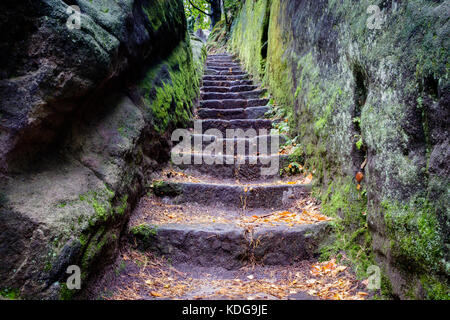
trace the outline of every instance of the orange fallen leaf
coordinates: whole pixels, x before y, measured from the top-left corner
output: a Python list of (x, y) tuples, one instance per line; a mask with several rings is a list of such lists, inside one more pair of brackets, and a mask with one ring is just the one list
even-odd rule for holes
[(159, 293), (154, 291), (151, 291), (150, 294), (155, 297), (162, 297), (162, 294)]

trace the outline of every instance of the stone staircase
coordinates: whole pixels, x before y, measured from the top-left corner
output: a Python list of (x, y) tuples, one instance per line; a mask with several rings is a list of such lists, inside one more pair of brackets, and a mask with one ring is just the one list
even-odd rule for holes
[[(268, 99), (260, 97), (266, 92), (253, 84), (233, 55), (208, 55), (201, 96), (196, 116), (204, 131), (190, 134), (189, 140), (199, 139), (203, 147), (218, 139), (225, 153), (227, 143), (235, 146), (233, 154), (224, 156), (224, 164), (212, 163), (221, 153), (203, 156), (201, 165), (193, 161), (200, 156), (194, 151), (188, 152), (191, 163), (170, 166), (155, 178), (153, 185), (154, 195), (144, 198), (130, 221), (129, 242), (142, 251), (165, 257), (174, 267), (189, 273), (192, 277), (205, 278), (205, 273), (219, 279), (222, 273), (234, 278), (240, 268), (257, 265), (260, 269), (272, 267), (283, 268), (314, 257), (320, 244), (327, 238), (329, 227), (328, 222), (311, 220), (304, 223), (298, 223), (282, 217), (291, 214), (300, 217), (313, 202), (309, 197), (309, 184), (300, 178), (290, 181), (280, 178), (278, 170), (288, 162), (288, 156), (277, 153), (249, 155), (250, 146), (269, 136), (284, 142), (284, 136), (270, 134), (272, 121), (263, 117), (268, 110)], [(250, 138), (222, 138), (217, 135), (204, 133), (209, 129), (216, 129), (223, 134), (229, 129), (266, 129), (269, 133)], [(279, 168), (270, 175), (261, 175), (261, 168), (268, 166), (267, 161), (276, 157), (279, 161)], [(236, 153), (237, 145), (245, 141), (245, 156)], [(281, 221), (270, 220), (277, 211)], [(240, 156), (244, 163), (237, 163)], [(224, 271), (217, 273), (217, 268)], [(268, 281), (274, 280), (263, 276)]]

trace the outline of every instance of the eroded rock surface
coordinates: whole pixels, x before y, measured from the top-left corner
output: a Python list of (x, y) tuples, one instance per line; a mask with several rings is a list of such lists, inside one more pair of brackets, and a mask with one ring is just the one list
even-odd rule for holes
[[(238, 17), (234, 21), (230, 45), (251, 73), (265, 79), (276, 102), (284, 111), (292, 132), (298, 136), (299, 154), (304, 158), (306, 167), (314, 168), (321, 184), (323, 202), (329, 213), (343, 218), (342, 226), (351, 234), (369, 228), (375, 261), (384, 270), (383, 284), (386, 294), (402, 298), (448, 298), (449, 260), (449, 133), (449, 84), (448, 53), (450, 48), (449, 37), (449, 1), (386, 1), (375, 3), (368, 1), (309, 1), (305, 0), (285, 1), (249, 1), (245, 2)], [(371, 259), (364, 233), (355, 238), (355, 251), (361, 251), (355, 261), (365, 267)], [(223, 29), (215, 28), (209, 46), (223, 42)], [(361, 183), (360, 192), (356, 191), (355, 173), (363, 170), (364, 178)], [(376, 5), (379, 15), (369, 9), (369, 5)], [(362, 216), (366, 212), (368, 225)]]
[(67, 265), (77, 265), (81, 268), (83, 289), (92, 277), (115, 257), (120, 234), (133, 206), (145, 187), (147, 175), (169, 158), (169, 128), (186, 126), (191, 115), (193, 102), (198, 92), (199, 79), (204, 57), (203, 42), (193, 38), (194, 55), (186, 28), (183, 4), (180, 0), (160, 1), (133, 0), (119, 1), (74, 1), (81, 11), (81, 29), (68, 30), (66, 23), (69, 18), (67, 2), (56, 0), (36, 1), (3, 1), (0, 5), (1, 42), (0, 89), (0, 165), (2, 184), (0, 188), (0, 288), (14, 288), (22, 297), (45, 298), (71, 298), (75, 292), (66, 290), (65, 283)]

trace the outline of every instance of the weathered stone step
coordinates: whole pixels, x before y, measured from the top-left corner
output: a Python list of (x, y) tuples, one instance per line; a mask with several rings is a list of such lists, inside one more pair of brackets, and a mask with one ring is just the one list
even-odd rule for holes
[(244, 80), (248, 80), (249, 77), (248, 74), (244, 74), (246, 75), (204, 75), (203, 78), (204, 81), (233, 81)]
[(232, 72), (242, 72), (242, 70), (240, 66), (225, 67), (216, 65), (214, 66), (207, 65), (207, 69), (205, 70), (214, 70), (218, 72), (223, 71), (227, 71), (227, 73)]
[(206, 62), (206, 66), (211, 65), (231, 64), (234, 64), (240, 66), (240, 62), (239, 61), (235, 59), (225, 58), (218, 58), (214, 59), (207, 59)]
[(199, 105), (201, 108), (218, 109), (228, 109), (243, 108), (263, 106), (267, 105), (270, 99), (227, 99), (225, 100), (204, 100), (200, 101)]
[(230, 100), (245, 99), (253, 99), (258, 98), (266, 92), (266, 90), (264, 89), (259, 89), (257, 90), (248, 91), (240, 92), (225, 92), (227, 93), (219, 92), (205, 92), (201, 93), (201, 98), (204, 100)]
[(228, 179), (238, 179), (242, 181), (258, 181), (263, 180), (267, 181), (277, 179), (279, 179), (279, 170), (290, 162), (287, 155), (271, 155), (249, 156), (213, 155), (206, 153), (200, 153), (188, 152), (180, 153), (175, 146), (171, 151), (172, 155), (172, 161), (176, 167), (182, 170), (189, 170), (194, 173), (203, 174), (213, 177)]
[[(232, 144), (234, 151), (234, 155), (237, 155), (240, 145), (244, 145), (244, 151), (246, 155), (250, 155), (250, 148), (252, 152), (259, 152), (259, 154), (274, 154), (278, 153), (278, 149), (273, 153), (271, 151), (272, 139), (274, 142), (278, 139), (278, 146), (285, 144), (288, 139), (285, 135), (260, 135), (253, 138), (219, 138), (213, 135), (197, 134), (191, 134), (191, 142), (193, 146), (196, 141), (201, 141), (202, 149), (212, 144), (213, 142), (218, 141), (222, 144), (222, 154), (226, 154), (227, 144)], [(267, 144), (267, 150), (260, 150), (259, 144), (263, 142)]]
[(204, 71), (204, 75), (216, 75), (214, 76), (226, 75), (231, 76), (229, 75), (239, 76), (243, 76), (248, 74), (245, 72), (239, 69), (240, 70), (221, 70), (211, 69), (207, 69)]
[[(227, 270), (220, 266), (205, 267), (186, 261), (176, 264), (172, 260), (148, 255), (144, 252), (138, 252), (133, 241), (130, 252), (135, 257), (129, 260), (129, 254), (125, 253), (117, 262), (117, 268), (111, 268), (110, 274), (105, 277), (110, 285), (106, 288), (101, 286), (102, 292), (94, 295), (97, 299), (116, 300), (126, 297), (140, 298), (138, 300), (179, 300), (183, 301), (194, 300), (243, 300), (318, 300), (321, 290), (307, 290), (308, 283), (319, 283), (315, 275), (310, 273), (317, 261), (303, 261), (298, 264), (283, 266), (265, 266), (261, 264), (255, 264), (248, 268), (241, 269), (231, 268)], [(198, 312), (210, 318), (223, 312)], [(354, 287), (352, 293), (360, 292), (361, 288)], [(198, 309), (193, 308), (193, 314), (197, 314)], [(138, 241), (143, 249), (142, 241)], [(336, 293), (330, 290), (330, 295)]]
[(230, 57), (234, 58), (235, 56), (234, 54), (230, 53), (219, 53), (215, 54), (210, 54), (209, 53), (208, 58), (221, 57)]
[(214, 69), (216, 67), (241, 67), (239, 63), (231, 62), (207, 62), (206, 65), (208, 68), (210, 67)]
[[(285, 135), (271, 134), (273, 135), (259, 135), (253, 138), (229, 138), (224, 137), (219, 140), (224, 144), (224, 149), (227, 143), (234, 143), (234, 149), (237, 150), (237, 143), (245, 143), (245, 151), (248, 155), (250, 144), (258, 146), (261, 141), (262, 140), (266, 141), (268, 147), (270, 151), (270, 148), (272, 139), (278, 139), (278, 143), (280, 146), (286, 143), (288, 139)], [(192, 144), (195, 141), (201, 141), (204, 147), (205, 147), (216, 141), (220, 139), (216, 136), (204, 134), (193, 134), (190, 136)]]
[(212, 224), (167, 223), (159, 224), (153, 222), (129, 226), (129, 241), (133, 244), (137, 244), (139, 249), (145, 251), (168, 258), (175, 264), (188, 262), (194, 265), (206, 267), (221, 267), (229, 270), (236, 269), (255, 262), (263, 263), (265, 265), (278, 265), (285, 266), (300, 261), (310, 259), (316, 255), (319, 247), (328, 233), (329, 225), (325, 222), (297, 225), (291, 227), (287, 226), (274, 226), (259, 228), (253, 231), (231, 224), (220, 223)]
[(249, 129), (254, 129), (258, 134), (258, 130), (265, 129), (269, 132), (272, 128), (272, 121), (267, 119), (241, 119), (231, 120), (209, 119), (204, 120), (200, 120), (202, 125), (203, 132), (209, 129), (216, 129), (221, 130), (222, 134), (226, 134), (226, 129), (241, 129), (245, 131)]
[(204, 86), (200, 88), (201, 92), (219, 92), (224, 93), (239, 92), (252, 91), (258, 88), (257, 86), (253, 85), (238, 85), (236, 86)]
[(237, 62), (240, 60), (233, 56), (208, 56), (206, 60), (206, 62), (223, 61)]
[(235, 81), (231, 80), (218, 81), (204, 80), (203, 82), (203, 86), (206, 87), (230, 87), (247, 85), (251, 85), (253, 84), (252, 80), (239, 80)]
[(229, 120), (234, 119), (256, 119), (263, 118), (265, 114), (269, 111), (269, 107), (263, 106), (265, 107), (251, 107), (247, 108), (225, 109), (210, 109), (206, 108), (198, 109), (197, 113), (200, 119), (225, 119)]
[(287, 208), (296, 200), (307, 197), (310, 190), (310, 185), (296, 184), (295, 185), (285, 184), (253, 185), (243, 185), (200, 183), (163, 181), (156, 181), (153, 185), (153, 190), (156, 196), (170, 198), (172, 204), (193, 203), (201, 205), (216, 206), (218, 203), (227, 208), (250, 209), (264, 208), (271, 209)]

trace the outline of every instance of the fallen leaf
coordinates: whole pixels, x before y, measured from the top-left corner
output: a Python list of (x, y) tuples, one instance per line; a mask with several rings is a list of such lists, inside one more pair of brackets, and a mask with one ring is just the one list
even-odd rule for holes
[(162, 294), (159, 293), (154, 291), (151, 291), (150, 294), (155, 297), (162, 297)]

